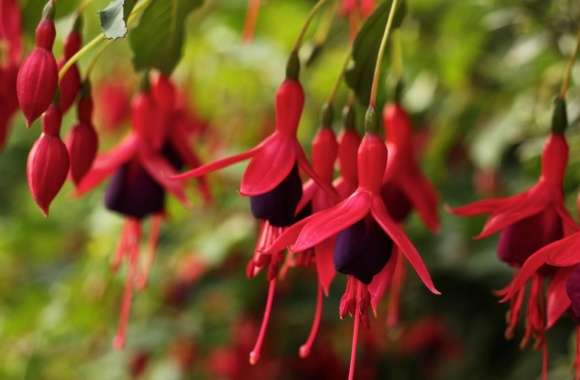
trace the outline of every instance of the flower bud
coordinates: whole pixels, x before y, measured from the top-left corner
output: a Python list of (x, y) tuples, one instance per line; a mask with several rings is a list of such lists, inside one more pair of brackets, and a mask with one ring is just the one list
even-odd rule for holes
[(48, 215), (49, 207), (52, 201), (64, 184), (69, 168), (69, 162), (68, 153), (66, 147), (59, 137), (59, 133), (62, 116), (60, 112), (56, 106), (52, 105), (43, 115), (43, 132), (32, 148), (29, 154), (27, 164), (27, 175), (29, 188), (35, 201), (43, 211), (45, 215)]
[[(66, 71), (59, 84), (60, 93), (59, 104), (61, 110), (64, 114), (70, 107), (77, 96), (81, 83), (80, 73), (77, 65), (75, 63)], [(58, 64), (59, 69), (63, 67), (66, 62), (75, 54), (77, 53), (81, 45), (81, 37), (77, 30), (73, 30), (67, 37), (64, 48), (64, 57)]]
[(92, 125), (80, 122), (74, 126), (67, 139), (67, 146), (70, 157), (70, 171), (71, 177), (76, 186), (78, 185), (91, 167), (97, 154), (98, 146), (98, 137)]

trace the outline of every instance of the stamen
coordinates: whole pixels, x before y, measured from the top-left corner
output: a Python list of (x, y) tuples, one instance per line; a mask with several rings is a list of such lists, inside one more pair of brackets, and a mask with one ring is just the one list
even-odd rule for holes
[(549, 357), (548, 352), (548, 347), (546, 342), (544, 341), (542, 345), (542, 365), (541, 380), (548, 380)]
[(111, 268), (115, 273), (120, 266), (126, 250), (127, 250), (127, 237), (129, 233), (129, 221), (125, 221), (123, 225), (120, 239), (117, 248), (115, 255), (111, 263)]
[(249, 355), (249, 360), (250, 364), (255, 365), (259, 360), (263, 343), (268, 326), (271, 314), (272, 306), (275, 293), (276, 285), (276, 280), (275, 278), (270, 281), (265, 310), (257, 340), (253, 349)]
[(299, 352), (299, 356), (302, 358), (306, 358), (310, 354), (312, 346), (318, 333), (319, 328), (323, 309), (323, 293), (322, 286), (318, 282), (317, 293), (317, 297), (315, 313), (309, 336), (306, 342), (300, 347)]
[(401, 253), (397, 252), (396, 259), (397, 259), (396, 266), (394, 271), (387, 314), (387, 325), (389, 328), (393, 328), (397, 326), (399, 322), (400, 298), (402, 287), (406, 277), (406, 270), (405, 261)]
[(157, 215), (153, 216), (151, 223), (150, 236), (149, 235), (148, 249), (145, 257), (144, 264), (143, 272), (141, 277), (139, 278), (137, 286), (140, 291), (147, 287), (148, 282), (150, 274), (151, 268), (155, 259), (156, 253), (156, 249), (158, 244), (161, 225), (164, 217), (161, 213)]
[[(360, 305), (358, 301), (358, 296), (357, 298), (354, 318), (353, 339), (352, 337), (351, 354), (349, 368), (348, 380), (354, 380), (356, 361), (358, 338), (360, 324), (361, 312)], [(358, 291), (358, 283), (357, 286)]]
[(515, 299), (512, 300), (511, 308), (508, 313), (507, 318), (508, 325), (506, 329), (505, 336), (508, 340), (513, 338), (515, 329), (518, 323), (523, 302), (525, 293), (525, 287), (516, 292)]
[(243, 32), (243, 41), (246, 43), (250, 42), (253, 38), (253, 36), (255, 29), (259, 12), (260, 4), (260, 0), (249, 0), (248, 9), (246, 15), (244, 27)]

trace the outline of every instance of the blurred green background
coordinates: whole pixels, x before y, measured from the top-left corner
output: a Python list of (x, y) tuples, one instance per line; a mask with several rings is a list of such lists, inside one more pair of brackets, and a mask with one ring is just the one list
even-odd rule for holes
[[(315, 301), (315, 277), (310, 271), (294, 270), (280, 287), (261, 362), (253, 368), (246, 361), (259, 325), (266, 293), (266, 281), (262, 275), (252, 280), (245, 279), (245, 264), (251, 256), (257, 231), (246, 200), (236, 191), (244, 165), (238, 165), (209, 177), (217, 203), (205, 208), (192, 189), (193, 208), (187, 209), (169, 199), (169, 219), (164, 226), (149, 288), (135, 297), (126, 350), (119, 352), (112, 350), (124, 274), (110, 272), (110, 263), (120, 232), (122, 218), (103, 209), (103, 188), (77, 200), (69, 183), (53, 203), (50, 217), (45, 219), (32, 201), (26, 185), (25, 164), (28, 151), (39, 131), (38, 124), (27, 130), (19, 114), (0, 162), (0, 379), (128, 379), (145, 362), (142, 379), (309, 379), (346, 378), (353, 321), (338, 319), (338, 302), (345, 286), (342, 276), (337, 277), (326, 305), (317, 350), (311, 358), (300, 361), (296, 352), (308, 334)], [(552, 106), (580, 21), (580, 3), (576, 0), (407, 0), (408, 12), (400, 31), (406, 87), (403, 102), (414, 118), (416, 133), (423, 135), (422, 166), (439, 189), (443, 204), (458, 205), (484, 196), (515, 193), (532, 184), (539, 172), (538, 157), (549, 123)], [(382, 312), (359, 346), (358, 379), (535, 379), (540, 375), (540, 353), (518, 348), (521, 330), (514, 341), (503, 340), (506, 305), (499, 304), (492, 292), (508, 283), (512, 271), (496, 259), (494, 237), (480, 242), (470, 239), (481, 229), (483, 218), (461, 219), (447, 215), (441, 206), (443, 228), (437, 236), (430, 235), (414, 214), (405, 226), (427, 262), (443, 297), (430, 296), (411, 273), (403, 295), (402, 326), (394, 331), (386, 331)], [(184, 56), (173, 77), (188, 94), (191, 105), (211, 125), (195, 146), (206, 161), (253, 146), (271, 127), (274, 93), (284, 74), (285, 59), (314, 1), (298, 0), (263, 0), (254, 41), (243, 45), (241, 36), (247, 0), (207, 0), (205, 6), (189, 15)], [(307, 149), (317, 126), (320, 107), (334, 85), (349, 47), (347, 19), (337, 17), (321, 55), (300, 75), (306, 92), (306, 107), (299, 136)], [(580, 64), (576, 64), (569, 100), (571, 160), (566, 183), (568, 206), (576, 214), (575, 198), (580, 180)], [(138, 79), (131, 66), (131, 53), (126, 40), (119, 40), (104, 53), (91, 76), (94, 84), (123, 81), (135, 86)], [(564, 320), (549, 332), (551, 379), (570, 379), (573, 354), (573, 322)], [(423, 324), (437, 330), (436, 339), (415, 350), (405, 350), (404, 336)], [(96, 0), (85, 9), (84, 42), (99, 33), (96, 14), (108, 1)], [(41, 1), (22, 1), (29, 48)], [(58, 20), (57, 57), (72, 21), (69, 16)], [(193, 264), (204, 269), (202, 274), (184, 286), (179, 275)], [(102, 133), (102, 149), (115, 144), (124, 131)], [(75, 9), (77, 1), (58, 0), (58, 7)], [(65, 134), (75, 120), (71, 111), (62, 125)], [(347, 97), (344, 86), (339, 92), (340, 105)], [(81, 72), (92, 58), (90, 54), (81, 61)]]

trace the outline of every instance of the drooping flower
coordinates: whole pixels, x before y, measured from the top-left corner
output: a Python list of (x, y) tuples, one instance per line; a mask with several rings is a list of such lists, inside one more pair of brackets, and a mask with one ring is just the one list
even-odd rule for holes
[(48, 216), (49, 208), (50, 204), (62, 187), (66, 179), (67, 174), (69, 170), (69, 159), (67, 149), (65, 145), (60, 138), (60, 130), (62, 119), (62, 114), (59, 109), (58, 105), (52, 104), (42, 115), (43, 132), (34, 144), (29, 153), (27, 163), (27, 173), (28, 185), (34, 199), (45, 215)]
[(36, 29), (36, 46), (20, 67), (17, 78), (17, 93), (19, 105), (25, 115), (30, 126), (50, 105), (56, 92), (58, 79), (58, 71), (56, 62), (52, 52), (52, 48), (56, 34), (54, 22), (54, 0), (49, 0), (44, 9), (42, 18)]
[(342, 201), (353, 193), (358, 188), (357, 161), (357, 154), (361, 139), (360, 134), (356, 131), (355, 118), (355, 113), (353, 105), (347, 105), (343, 111), (344, 121), (344, 127), (338, 138), (338, 160), (340, 172), (340, 176), (334, 181), (334, 185)]
[[(128, 262), (128, 271), (120, 316), (119, 328), (114, 343), (116, 348), (123, 348), (133, 291), (135, 287), (142, 288), (146, 286), (151, 266), (153, 262), (161, 223), (164, 217), (165, 199), (165, 191), (169, 192), (182, 202), (188, 204), (183, 183), (171, 178), (184, 164), (189, 166), (198, 164), (188, 142), (188, 133), (180, 128), (180, 124), (173, 124), (166, 114), (171, 112), (172, 99), (166, 98), (167, 85), (172, 86), (168, 79), (160, 76), (154, 77), (151, 92), (147, 87), (147, 78), (144, 91), (136, 96), (132, 104), (132, 131), (116, 148), (97, 157), (91, 169), (85, 176), (77, 188), (78, 193), (82, 194), (92, 189), (107, 178), (111, 177), (105, 198), (105, 204), (107, 208), (123, 215), (126, 219), (119, 245), (113, 263), (114, 268), (118, 267), (124, 259)], [(139, 274), (139, 247), (141, 236), (141, 221), (149, 216), (153, 217), (143, 272)], [(162, 92), (163, 96), (153, 96)]]
[(412, 266), (427, 288), (435, 294), (439, 294), (421, 257), (402, 229), (390, 216), (381, 198), (380, 191), (387, 162), (387, 148), (380, 138), (372, 133), (366, 133), (359, 148), (357, 160), (358, 168), (358, 187), (353, 194), (335, 206), (308, 217), (288, 228), (266, 252), (274, 252), (288, 246), (293, 251), (303, 251), (315, 246), (330, 238), (338, 236), (334, 256), (335, 268), (349, 276), (346, 290), (341, 301), (339, 315), (344, 316), (349, 314), (355, 317), (350, 375), (348, 379), (353, 379), (359, 326), (361, 322), (365, 324), (371, 302), (371, 295), (368, 291), (375, 291), (374, 287), (369, 286), (376, 274), (382, 271), (389, 261), (391, 251), (389, 241), (396, 246)]
[(251, 198), (252, 212), (257, 219), (266, 220), (274, 227), (286, 227), (293, 223), (295, 210), (302, 193), (298, 168), (303, 171), (316, 182), (319, 186), (330, 194), (336, 194), (330, 185), (321, 180), (308, 162), (305, 154), (297, 139), (296, 134), (304, 103), (304, 95), (302, 87), (295, 75), (287, 77), (277, 91), (276, 100), (276, 130), (261, 143), (255, 147), (243, 153), (216, 161), (181, 174), (175, 178), (181, 179), (194, 178), (248, 159), (250, 162), (244, 173), (241, 184), (240, 193)]
[(67, 147), (69, 152), (70, 162), (70, 175), (75, 185), (78, 185), (90, 169), (95, 159), (98, 149), (98, 137), (92, 122), (93, 108), (93, 103), (90, 82), (86, 81), (83, 85), (77, 106), (77, 117), (78, 121), (72, 129), (67, 137)]
[(116, 131), (130, 116), (131, 105), (130, 104), (130, 98), (131, 94), (127, 84), (125, 83), (120, 74), (115, 74), (109, 79), (97, 85), (95, 89), (95, 110), (97, 121), (97, 126), (101, 127), (106, 131)]
[[(256, 343), (250, 354), (250, 362), (254, 364), (259, 360), (260, 353), (271, 312), (276, 284), (278, 277), (282, 277), (289, 267), (315, 267), (318, 280), (315, 314), (309, 335), (306, 341), (299, 349), (299, 355), (304, 358), (310, 354), (311, 350), (319, 329), (323, 307), (323, 294), (328, 295), (329, 287), (335, 275), (332, 260), (334, 245), (334, 238), (322, 242), (306, 252), (289, 252), (282, 267), (283, 257), (283, 250), (267, 253), (262, 252), (283, 233), (284, 229), (271, 226), (269, 222), (264, 222), (261, 235), (253, 257), (248, 266), (248, 275), (253, 276), (261, 269), (268, 265), (269, 290), (264, 317)], [(312, 156), (313, 168), (320, 179), (325, 182), (328, 187), (332, 187), (332, 181), (337, 153), (337, 145), (335, 135), (331, 128), (332, 122), (332, 109), (328, 106), (322, 114), (331, 115), (323, 119), (323, 127), (319, 130), (312, 143)], [(295, 211), (294, 222), (298, 221), (311, 214), (329, 208), (336, 203), (335, 199), (326, 192), (314, 181), (310, 180), (304, 186), (302, 197)]]
[[(59, 94), (60, 108), (64, 115), (74, 102), (81, 86), (81, 79), (79, 70), (77, 64), (75, 63), (66, 71), (59, 84), (60, 93)], [(81, 18), (79, 15), (74, 22), (73, 28), (67, 37), (64, 43), (64, 56), (58, 63), (58, 68), (61, 69), (64, 65), (72, 56), (78, 52), (82, 44), (81, 27)]]
[[(511, 285), (498, 293), (511, 301), (506, 337), (511, 338), (517, 325), (523, 304), (526, 290), (519, 282), (524, 274), (529, 274), (529, 262), (534, 262), (532, 254), (558, 240), (577, 229), (576, 224), (565, 208), (563, 198), (563, 182), (568, 159), (568, 146), (564, 133), (567, 123), (565, 99), (557, 98), (553, 116), (552, 131), (545, 144), (541, 159), (541, 175), (537, 183), (525, 191), (516, 195), (504, 198), (494, 198), (475, 202), (466, 206), (450, 209), (454, 214), (464, 216), (483, 214), (489, 215), (482, 232), (477, 236), (478, 240), (500, 231), (500, 237), (497, 251), (499, 259), (516, 268), (526, 264), (518, 273)], [(547, 346), (545, 338), (545, 331), (552, 323), (546, 315), (545, 306), (546, 300), (543, 283), (547, 280), (552, 284), (556, 283), (557, 276), (550, 280), (545, 277), (553, 271), (545, 265), (541, 271), (534, 271), (528, 299), (525, 334), (522, 343), (523, 347), (533, 337), (536, 341), (536, 347), (543, 350), (544, 362), (543, 376), (547, 377)], [(549, 289), (547, 298), (552, 297)]]

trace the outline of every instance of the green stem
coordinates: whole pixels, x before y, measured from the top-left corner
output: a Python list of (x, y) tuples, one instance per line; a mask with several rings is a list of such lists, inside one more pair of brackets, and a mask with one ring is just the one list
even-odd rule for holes
[(298, 51), (302, 44), (305, 35), (314, 17), (317, 13), (318, 11), (327, 0), (319, 0), (311, 10), (307, 17), (307, 18), (297, 39), (293, 48), (293, 51), (299, 52)]
[(342, 83), (346, 70), (351, 59), (351, 51), (350, 49), (346, 57), (340, 71), (339, 76), (333, 87), (332, 91), (329, 96), (327, 102), (328, 104), (332, 104), (334, 101), (339, 88), (341, 83)]
[(393, 0), (390, 10), (378, 53), (373, 76), (373, 80), (371, 88), (370, 100), (369, 107), (375, 108), (378, 91), (378, 84), (381, 72), (383, 57), (387, 42), (389, 36), (391, 32), (395, 14), (399, 4), (400, 0)]
[(576, 45), (574, 51), (568, 64), (565, 72), (560, 93), (560, 97), (563, 99), (566, 97), (570, 83), (573, 68), (575, 64), (580, 48), (580, 28), (578, 32)]
[[(65, 74), (70, 68), (73, 65), (82, 57), (93, 49), (101, 42), (107, 37), (102, 33), (93, 38), (89, 43), (84, 46), (65, 63), (62, 67), (59, 72), (59, 82), (63, 78)], [(134, 23), (136, 19), (143, 11), (152, 0), (142, 0), (133, 8), (127, 20), (128, 28), (132, 28)], [(116, 40), (111, 40), (112, 42)]]

